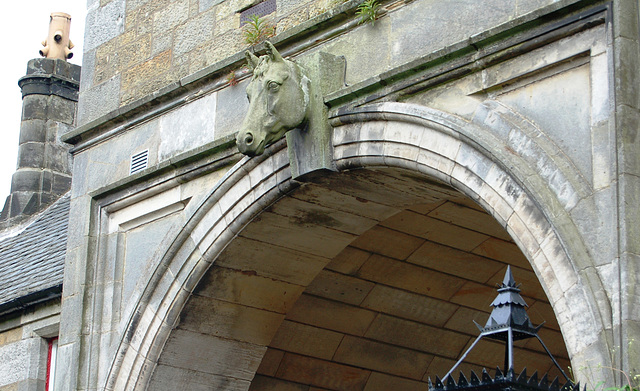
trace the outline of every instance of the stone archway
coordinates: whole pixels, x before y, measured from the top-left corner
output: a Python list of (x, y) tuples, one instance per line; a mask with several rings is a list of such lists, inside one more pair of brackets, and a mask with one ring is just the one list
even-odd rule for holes
[[(443, 376), (478, 334), (472, 320), (483, 324), (488, 316), (489, 305), (495, 297), (495, 283), (502, 279), (506, 263), (510, 264), (524, 283), (531, 315), (535, 322), (548, 321), (542, 335), (566, 370), (568, 357), (553, 311), (528, 262), (503, 229), (473, 202), (460, 194), (442, 192), (446, 199), (410, 206), (386, 219), (362, 234), (328, 263), (308, 286), (287, 314), (270, 342), (249, 390), (306, 390), (306, 387), (335, 390), (426, 390), (428, 377)], [(537, 341), (527, 341), (517, 349), (516, 369), (520, 371), (526, 365), (529, 374), (550, 372), (551, 378), (559, 375)], [(480, 374), (484, 366), (492, 373), (503, 358), (503, 345), (484, 341), (475, 348), (462, 367), (468, 377), (471, 369)], [(383, 170), (383, 172), (351, 172), (353, 180), (369, 178), (391, 183), (386, 176), (396, 170)], [(317, 200), (318, 193), (310, 189), (301, 189), (291, 195), (295, 200)], [(211, 287), (194, 295), (216, 298), (215, 288)], [(288, 208), (276, 204), (269, 210), (281, 214)], [(234, 255), (223, 256), (223, 264), (230, 265)], [(189, 328), (190, 319), (186, 318), (177, 328)], [(238, 247), (233, 253), (242, 253)], [(397, 174), (408, 174), (400, 170)]]
[[(335, 121), (334, 143), (337, 166), (341, 176), (356, 168), (395, 170), (384, 180), (324, 177), (304, 187), (320, 186), (348, 196), (331, 206), (331, 200), (323, 200), (305, 217), (295, 216), (300, 226), (306, 226), (304, 240), (292, 240), (291, 231), (282, 215), (263, 210), (270, 206), (277, 207), (290, 191), (299, 186), (289, 178), (284, 141), (274, 145), (264, 157), (243, 160), (225, 177), (184, 228), (165, 255), (121, 344), (111, 373), (109, 387), (113, 389), (144, 389), (155, 371), (162, 366), (181, 369), (178, 373), (209, 377), (207, 381), (232, 389), (246, 387), (284, 316), (304, 289), (327, 264), (357, 238), (390, 216), (385, 213), (368, 217), (363, 207), (344, 211), (344, 205), (368, 202), (405, 209), (456, 190), (478, 202), (506, 229), (532, 264), (554, 309), (570, 354), (574, 358), (589, 352), (604, 358), (602, 327), (595, 303), (570, 257), (571, 250), (563, 242), (560, 231), (547, 216), (532, 195), (495, 155), (501, 144), (489, 145), (470, 140), (468, 134), (477, 131), (443, 113), (405, 105), (378, 108), (375, 115), (353, 114), (360, 119), (352, 122), (348, 113)], [(223, 259), (242, 238), (249, 239), (264, 232), (281, 242), (271, 246), (243, 247), (244, 254), (234, 258), (235, 278), (258, 277), (264, 279), (265, 291), (284, 295), (291, 299), (276, 301), (260, 321), (247, 314), (252, 326), (264, 327), (258, 332), (246, 331), (248, 341), (236, 339), (223, 333), (242, 329), (244, 308), (256, 309), (249, 304), (226, 309), (238, 315), (236, 323), (212, 328), (205, 333), (197, 331), (198, 338), (172, 331), (198, 283), (208, 271), (224, 264)], [(214, 349), (211, 360), (202, 360), (193, 367), (183, 368), (158, 359), (162, 356), (180, 358), (173, 346), (179, 346), (182, 352), (206, 345)], [(292, 281), (264, 276), (251, 266), (258, 265), (291, 274)], [(290, 261), (286, 268), (273, 262), (258, 263), (259, 256), (272, 261)], [(233, 294), (235, 284), (217, 280), (215, 286), (229, 288)], [(371, 196), (390, 199), (393, 205), (387, 205)], [(279, 281), (275, 288), (266, 280)], [(584, 320), (582, 324), (572, 322), (578, 317)], [(261, 296), (254, 293), (247, 301)], [(242, 265), (249, 260), (255, 263)]]

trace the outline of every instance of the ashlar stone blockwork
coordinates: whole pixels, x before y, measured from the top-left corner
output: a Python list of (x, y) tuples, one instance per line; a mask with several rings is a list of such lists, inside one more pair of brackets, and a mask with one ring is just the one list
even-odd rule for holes
[[(346, 57), (344, 84), (322, 96), (329, 109), (333, 171), (295, 179), (288, 142), (277, 141), (260, 156), (241, 158), (232, 144), (248, 105), (243, 92), (248, 72), (238, 71), (240, 86), (230, 86), (224, 74), (244, 60), (240, 50), (204, 70), (192, 62), (207, 45), (198, 37), (211, 37), (224, 22), (204, 24), (242, 1), (94, 2), (93, 14), (126, 15), (123, 24), (103, 29), (106, 35), (90, 39), (86, 87), (81, 95), (85, 123), (65, 138), (76, 145), (69, 250), (61, 332), (61, 364), (68, 369), (58, 382), (62, 389), (142, 390), (150, 387), (246, 389), (372, 388), (376, 384), (405, 389), (423, 386), (424, 371), (448, 369), (471, 335), (461, 325), (472, 317), (483, 323), (482, 292), (507, 263), (523, 273), (516, 278), (535, 287), (532, 310), (550, 323), (550, 338), (567, 349), (557, 353), (575, 368), (601, 367), (577, 375), (621, 385), (611, 367), (633, 372), (637, 348), (626, 344), (637, 331), (633, 229), (633, 154), (638, 140), (629, 137), (637, 92), (624, 81), (635, 54), (637, 5), (578, 0), (496, 1), (470, 6), (468, 1), (383, 1), (383, 14), (374, 26), (358, 24), (353, 0), (273, 38), (278, 51), (303, 61), (320, 54)], [(115, 55), (136, 39), (153, 44), (155, 35), (166, 45), (119, 69)], [(129, 156), (148, 148), (150, 168), (131, 176), (128, 172)], [(442, 351), (421, 351), (429, 335), (444, 335)], [(497, 352), (491, 345), (472, 359), (470, 365), (482, 365)], [(306, 369), (327, 368), (336, 379), (314, 377)], [(540, 353), (530, 346), (521, 347), (534, 362)], [(294, 2), (279, 1), (278, 10), (295, 9)], [(315, 305), (335, 315), (322, 317), (312, 311)], [(201, 350), (205, 361), (187, 353)], [(98, 84), (93, 78), (102, 71), (106, 77)], [(396, 366), (379, 357), (397, 357)], [(98, 60), (97, 51), (114, 46)]]
[[(252, 378), (283, 315), (270, 320), (267, 330), (251, 315), (252, 322), (231, 323), (258, 326), (258, 335), (249, 329), (230, 327), (225, 336), (201, 334), (209, 321), (196, 322), (198, 331), (174, 329), (176, 313), (171, 308), (190, 308), (187, 300), (213, 259), (216, 265), (272, 277), (285, 273), (281, 292), (292, 292), (294, 302), (301, 289), (286, 284), (307, 286), (326, 264), (349, 244), (361, 248), (358, 237), (390, 211), (380, 207), (368, 208), (377, 204), (385, 205), (392, 210), (430, 201), (435, 202), (446, 186), (428, 190), (435, 182), (413, 182), (416, 174), (397, 174), (359, 178), (356, 174), (333, 178), (318, 178), (319, 185), (349, 196), (351, 200), (314, 199), (321, 205), (338, 201), (337, 208), (342, 214), (329, 213), (330, 218), (320, 220), (321, 213), (309, 211), (294, 219), (286, 210), (278, 212), (278, 202), (271, 212), (259, 213), (263, 208), (298, 186), (288, 179), (286, 151), (281, 142), (270, 148), (275, 154), (253, 159), (246, 158), (226, 176), (223, 193), (214, 192), (203, 201), (186, 232), (192, 232), (166, 254), (172, 258), (166, 271), (178, 270), (177, 279), (158, 276), (153, 279), (172, 281), (168, 286), (152, 288), (143, 294), (145, 304), (137, 310), (141, 315), (128, 333), (137, 337), (120, 345), (117, 356), (122, 358), (108, 383), (116, 388), (146, 385), (155, 375), (147, 369), (147, 361), (159, 363), (157, 379), (180, 378), (188, 373), (174, 369), (194, 365), (191, 370), (218, 384), (229, 384), (230, 378), (246, 386)], [(546, 276), (543, 282), (554, 310), (562, 309), (558, 321), (571, 355), (577, 360), (587, 346), (603, 343), (597, 316), (591, 316), (595, 300), (578, 284), (564, 286), (568, 281), (580, 279), (561, 246), (556, 232), (528, 199), (529, 195), (506, 175), (494, 175), (499, 166), (487, 162), (489, 170), (474, 171), (479, 167), (487, 167), (482, 157), (467, 149), (457, 136), (407, 124), (378, 123), (374, 121), (363, 126), (341, 126), (335, 130), (336, 163), (339, 169), (386, 165), (421, 172), (458, 188), (482, 204), (507, 230), (532, 263), (536, 274)], [(452, 300), (444, 286), (452, 286), (441, 278), (427, 277), (407, 270), (403, 277), (385, 271), (393, 262), (371, 256), (373, 274), (360, 284), (368, 285), (379, 268), (383, 284), (393, 286), (411, 276), (417, 278), (415, 290), (427, 289), (442, 300)], [(478, 233), (474, 239), (458, 242), (459, 235), (436, 225), (419, 223), (415, 235), (471, 251), (489, 238)], [(373, 253), (400, 250), (387, 256), (404, 260), (421, 245), (407, 237), (406, 250), (398, 246), (403, 240), (391, 238), (389, 229), (382, 227), (371, 231), (375, 235)], [(406, 148), (394, 148), (415, 137), (426, 140), (435, 150), (421, 152), (419, 147), (413, 159), (405, 157)], [(183, 354), (197, 346), (211, 346), (205, 351), (218, 352), (215, 357), (202, 361), (204, 368)], [(379, 112), (416, 115), (420, 112), (417, 108), (391, 105), (378, 108)], [(253, 250), (245, 245), (235, 246), (237, 235), (262, 244)], [(168, 341), (161, 356), (154, 346), (158, 338)], [(434, 291), (426, 281), (443, 281), (443, 291)], [(226, 284), (217, 278), (215, 287), (235, 290), (236, 283)], [(285, 252), (270, 258), (267, 243)], [(409, 228), (400, 220), (390, 227), (401, 232)], [(422, 117), (441, 122), (434, 113), (423, 112)], [(571, 320), (580, 316), (584, 323), (579, 327)], [(280, 262), (299, 262), (299, 266), (283, 266)], [(463, 124), (448, 123), (446, 129), (457, 128)], [(251, 296), (242, 296), (253, 309)], [(379, 364), (362, 363), (355, 366), (366, 367)], [(418, 376), (414, 371), (400, 376)], [(450, 142), (438, 142), (441, 137), (448, 138)], [(231, 313), (238, 313), (242, 308), (230, 309)], [(567, 288), (573, 295), (564, 296)], [(468, 164), (470, 158), (478, 164)]]

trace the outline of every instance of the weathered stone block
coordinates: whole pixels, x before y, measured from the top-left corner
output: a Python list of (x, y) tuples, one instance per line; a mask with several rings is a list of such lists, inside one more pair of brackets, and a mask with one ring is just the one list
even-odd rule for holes
[(286, 16), (280, 19), (277, 24), (276, 28), (278, 32), (283, 32), (304, 22), (309, 19), (309, 11), (305, 8), (295, 10)]
[(34, 119), (30, 120), (23, 120), (20, 125), (20, 129), (19, 144), (30, 142), (44, 142), (46, 133), (46, 121), (43, 119)]
[(453, 248), (428, 241), (426, 241), (423, 245), (410, 256), (407, 261), (420, 266), (480, 282), (486, 282), (498, 272), (503, 266), (503, 264)]
[(372, 372), (364, 391), (388, 391), (392, 389), (396, 389), (406, 391), (424, 391), (425, 383), (416, 381), (380, 373), (378, 372)]
[[(329, 260), (327, 259), (269, 244), (240, 237), (228, 246), (216, 261), (217, 265), (247, 270), (255, 270), (258, 274), (295, 284), (304, 286), (308, 285)], [(258, 260), (268, 258), (274, 261), (269, 263), (258, 262)]]
[(637, 36), (635, 40), (622, 37), (616, 39), (614, 47), (615, 53), (614, 57), (616, 62), (616, 73), (615, 75), (616, 79), (615, 88), (617, 105), (626, 105), (638, 109), (640, 108), (640, 87), (632, 81), (637, 77), (634, 71), (638, 65), (638, 43)]
[[(92, 85), (98, 85), (108, 80), (122, 71), (122, 62), (120, 54), (118, 51), (118, 39), (112, 39), (112, 40), (100, 46), (94, 51), (87, 53), (93, 61), (88, 64), (92, 66), (91, 73), (93, 77), (89, 80), (87, 80), (87, 84)], [(83, 85), (81, 87), (82, 92), (87, 88)]]
[(53, 180), (53, 173), (49, 170), (45, 170), (42, 172), (41, 181), (41, 186), (40, 190), (45, 193), (50, 193), (52, 188)]
[(49, 101), (47, 114), (47, 119), (53, 121), (58, 121), (70, 125), (74, 124), (76, 112), (77, 103), (74, 101), (55, 96), (51, 96)]
[(45, 145), (42, 143), (29, 142), (29, 143), (20, 144), (18, 152), (18, 168), (43, 168), (45, 159)]
[(224, 18), (221, 18), (220, 15), (216, 15), (216, 26), (215, 33), (216, 37), (222, 34), (231, 30), (240, 28), (240, 14), (235, 13)]
[(368, 258), (371, 254), (368, 252), (348, 246), (327, 265), (327, 269), (335, 271), (340, 273), (354, 275), (357, 271)]
[(375, 253), (391, 257), (395, 259), (405, 259), (423, 244), (422, 239), (380, 226), (376, 226), (354, 240), (351, 244), (351, 246)]
[[(204, 96), (165, 115), (154, 123), (156, 129), (151, 130), (159, 133), (160, 139), (160, 144), (158, 147), (158, 157), (160, 161), (169, 159), (184, 151), (194, 149), (209, 142), (218, 137), (216, 133), (216, 123), (220, 114), (216, 112), (215, 108), (219, 99), (216, 92)], [(165, 53), (164, 60), (171, 60), (167, 53)]]
[(189, 0), (171, 1), (166, 7), (158, 10), (153, 17), (153, 35), (171, 34), (171, 30), (177, 26), (185, 22), (189, 16)]
[(175, 41), (173, 52), (173, 56), (178, 57), (184, 55), (197, 47), (203, 45), (213, 39), (214, 28), (215, 24), (215, 13), (208, 11), (191, 20), (177, 28), (175, 32)]
[(163, 35), (154, 36), (152, 37), (151, 46), (151, 55), (155, 57), (158, 54), (165, 51), (170, 50), (173, 40), (171, 35), (161, 34)]
[(29, 95), (24, 97), (23, 101), (22, 112), (22, 120), (30, 120), (34, 119), (47, 120), (48, 118), (48, 107), (49, 97), (45, 95)]
[(274, 348), (283, 350), (290, 352), (319, 358), (327, 360), (331, 360), (344, 335), (340, 333), (295, 322), (288, 321), (284, 321), (273, 338), (269, 345)]
[(122, 90), (129, 91), (136, 97), (141, 97), (140, 92), (134, 92), (133, 89), (140, 89), (144, 91), (151, 92), (156, 89), (154, 82), (158, 79), (159, 75), (166, 73), (169, 69), (171, 64), (171, 53), (168, 51), (157, 54), (158, 55), (124, 72), (122, 79)]
[(194, 290), (194, 294), (240, 304), (284, 314), (291, 308), (304, 289), (299, 286), (253, 274), (254, 269), (243, 269), (251, 272), (245, 273), (239, 270), (233, 270), (214, 266), (203, 278), (198, 289)]
[(112, 111), (119, 107), (120, 79), (120, 74), (105, 82), (95, 86), (80, 93), (78, 108), (78, 117), (77, 124), (81, 125), (95, 119)]
[(4, 384), (11, 384), (27, 380), (30, 374), (30, 362), (36, 347), (33, 339), (27, 339), (14, 342), (0, 347), (0, 372), (2, 375), (2, 380)]
[(60, 195), (65, 194), (71, 187), (72, 179), (70, 175), (62, 175), (54, 174), (53, 176), (52, 189), (52, 193)]
[[(237, 132), (241, 128), (244, 116), (248, 108), (248, 101), (246, 95), (246, 82), (242, 82), (237, 85), (229, 87), (221, 90), (217, 93), (218, 97), (216, 104), (215, 129), (218, 130), (216, 136), (220, 137)], [(225, 131), (230, 133), (224, 133)]]
[(435, 298), (447, 300), (463, 286), (465, 280), (452, 276), (426, 269), (403, 262), (380, 256), (376, 254), (371, 257), (358, 272), (358, 276), (367, 280), (377, 282)]
[(55, 59), (53, 66), (53, 75), (60, 76), (72, 80), (76, 81), (80, 81), (81, 75), (81, 66), (59, 59)]
[(344, 248), (354, 239), (354, 235), (347, 233), (316, 225), (304, 226), (305, 235), (300, 236), (301, 225), (296, 226), (289, 223), (289, 218), (266, 212), (261, 215), (261, 222), (248, 227), (242, 232), (242, 236), (248, 238), (274, 244), (280, 246), (322, 257), (331, 258), (338, 254)]
[(336, 363), (293, 354), (286, 352), (277, 373), (278, 377), (286, 380), (290, 380), (324, 388), (333, 389), (354, 390), (363, 388), (371, 372), (366, 370)]
[(421, 379), (425, 372), (433, 356), (415, 351), (386, 344), (349, 336), (345, 336), (334, 357), (335, 361), (359, 367), (382, 372), (413, 379)]
[(256, 376), (251, 383), (251, 390), (260, 391), (308, 391), (308, 386), (273, 378), (262, 376)]
[(150, 33), (142, 35), (136, 35), (136, 40), (124, 46), (118, 46), (112, 55), (117, 55), (119, 58), (119, 66), (115, 68), (115, 72), (123, 72), (132, 67), (141, 63), (151, 57), (151, 51), (152, 47), (151, 44), (152, 38)]
[(337, 273), (323, 270), (306, 289), (308, 293), (327, 298), (355, 305), (360, 304), (372, 289), (374, 285), (373, 283)]
[(103, 6), (90, 9), (86, 17), (86, 24), (93, 27), (86, 30), (84, 41), (84, 51), (94, 50), (93, 49), (123, 33), (124, 29), (125, 4), (130, 5), (124, 0), (114, 0)]
[(252, 379), (265, 351), (266, 347), (191, 332), (177, 329), (172, 332), (159, 362), (160, 365), (167, 363), (177, 367), (185, 368), (185, 367), (209, 374), (231, 376), (239, 379), (248, 380)]
[(41, 178), (41, 172), (33, 170), (21, 170), (15, 172), (12, 177), (12, 184), (11, 186), (12, 192), (29, 191), (33, 191), (40, 188)]
[(70, 170), (71, 163), (70, 159), (69, 148), (63, 145), (46, 145), (45, 150), (44, 163), (42, 167), (60, 173), (71, 174), (71, 168)]
[(29, 75), (35, 75), (39, 74), (46, 75), (54, 73), (55, 60), (51, 59), (43, 58), (36, 58), (29, 61), (27, 65), (27, 69), (26, 74)]
[(0, 347), (16, 342), (22, 339), (23, 329), (22, 327), (16, 327), (7, 331), (0, 333)]
[(225, 1), (226, 0), (200, 0), (199, 3), (199, 12), (203, 12), (216, 5), (221, 3)]
[(149, 385), (150, 389), (161, 389), (167, 387), (176, 390), (204, 391), (212, 389), (223, 389), (231, 391), (248, 391), (251, 382), (230, 377), (214, 375), (201, 372), (191, 372), (187, 375), (182, 368), (177, 368), (165, 365), (160, 365), (154, 370), (154, 374)]
[(268, 346), (284, 320), (284, 315), (238, 304), (230, 303), (205, 297), (193, 296), (186, 305), (184, 314), (181, 318), (179, 328), (204, 334), (214, 335), (234, 340)]
[(500, 240), (494, 238), (490, 238), (481, 244), (472, 251), (473, 253), (487, 257), (509, 264), (524, 268), (528, 268), (530, 264), (528, 260), (514, 243)]
[[(338, 302), (304, 294), (296, 302), (294, 306), (287, 314), (287, 318), (291, 320), (353, 335), (363, 336), (366, 331), (375, 317), (375, 312)], [(331, 316), (327, 316), (330, 312)]]
[(284, 355), (283, 351), (268, 348), (257, 370), (256, 374), (260, 374), (270, 376), (274, 376), (280, 365), (280, 363)]
[(362, 307), (375, 311), (436, 326), (443, 326), (459, 307), (445, 301), (406, 291), (407, 290), (392, 288), (378, 283), (369, 294), (362, 304)]
[(365, 335), (365, 338), (369, 338), (374, 340), (421, 351), (448, 357), (455, 359), (462, 353), (470, 338), (464, 335), (434, 327), (385, 315), (382, 315), (377, 317)]

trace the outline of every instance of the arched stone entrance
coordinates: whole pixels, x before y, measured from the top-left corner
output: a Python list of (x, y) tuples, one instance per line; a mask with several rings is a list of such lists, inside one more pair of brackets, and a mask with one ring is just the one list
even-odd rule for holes
[[(376, 338), (365, 338), (372, 327), (402, 329), (393, 322), (431, 329), (430, 337), (444, 329), (428, 323), (441, 322), (429, 316), (422, 322), (410, 317), (367, 308), (367, 297), (374, 290), (392, 289), (438, 303), (427, 312), (438, 312), (438, 306), (453, 305), (447, 323), (458, 310), (481, 310), (481, 306), (454, 302), (469, 285), (474, 297), (494, 296), (489, 286), (512, 259), (499, 259), (509, 252), (479, 253), (479, 246), (489, 240), (509, 240), (494, 224), (502, 225), (532, 265), (532, 272), (523, 267), (519, 280), (535, 272), (542, 284), (574, 361), (587, 354), (596, 354), (605, 362), (601, 321), (591, 292), (585, 288), (574, 256), (582, 251), (579, 243), (566, 243), (568, 228), (553, 225), (562, 218), (551, 214), (518, 175), (525, 167), (510, 168), (499, 143), (486, 143), (489, 134), (442, 113), (406, 105), (384, 105), (369, 112), (343, 113), (334, 120), (334, 148), (338, 173), (317, 178), (314, 183), (299, 184), (290, 179), (285, 142), (274, 145), (264, 157), (244, 160), (230, 171), (187, 224), (166, 253), (122, 341), (109, 382), (114, 389), (156, 389), (167, 381), (196, 390), (198, 383), (219, 389), (246, 389), (262, 361), (261, 378), (295, 380), (264, 367), (270, 362), (283, 361), (287, 353), (300, 355), (291, 339), (307, 326), (332, 334), (339, 331), (310, 324), (314, 314), (295, 315), (306, 308), (334, 304), (374, 312), (386, 320), (386, 324), (369, 324), (363, 334), (365, 341), (406, 348), (417, 355), (424, 354), (383, 332)], [(418, 370), (399, 373), (376, 367), (383, 364), (351, 362), (345, 355), (358, 350), (357, 334), (344, 332), (340, 341), (352, 341), (335, 361), (404, 381), (420, 380), (436, 357), (443, 366), (467, 345), (462, 330), (432, 342), (459, 340), (457, 346), (425, 354)], [(421, 265), (428, 258), (413, 255), (426, 245), (479, 258), (480, 267), (459, 269), (434, 260), (430, 266)], [(343, 279), (351, 281), (344, 288), (368, 293), (358, 302), (341, 302), (335, 296)], [(488, 225), (482, 228), (464, 221), (471, 215), (486, 216), (465, 197), (478, 201), (495, 220), (478, 217)], [(455, 221), (429, 216), (447, 214), (443, 210), (466, 209)], [(348, 252), (363, 252), (367, 258), (356, 272), (352, 271), (354, 259)], [(274, 352), (280, 339), (289, 342), (278, 361)], [(530, 297), (543, 308), (547, 308), (543, 293)], [(366, 265), (372, 271), (368, 274), (361, 272)], [(317, 299), (323, 303), (303, 305)], [(482, 137), (469, 138), (475, 131)], [(485, 275), (475, 276), (476, 269)]]

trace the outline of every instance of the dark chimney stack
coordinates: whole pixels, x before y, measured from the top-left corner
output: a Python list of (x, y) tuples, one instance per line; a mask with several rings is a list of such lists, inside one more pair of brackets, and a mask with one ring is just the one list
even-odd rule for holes
[(67, 62), (61, 59), (42, 58), (29, 60), (26, 75), (20, 79), (18, 83), (22, 90), (23, 105), (19, 141), (19, 149), (16, 172), (12, 175), (11, 192), (7, 198), (0, 217), (0, 228), (4, 228), (24, 220), (48, 207), (71, 188), (71, 157), (69, 153), (70, 146), (60, 141), (60, 136), (74, 127), (75, 122), (81, 67)]

